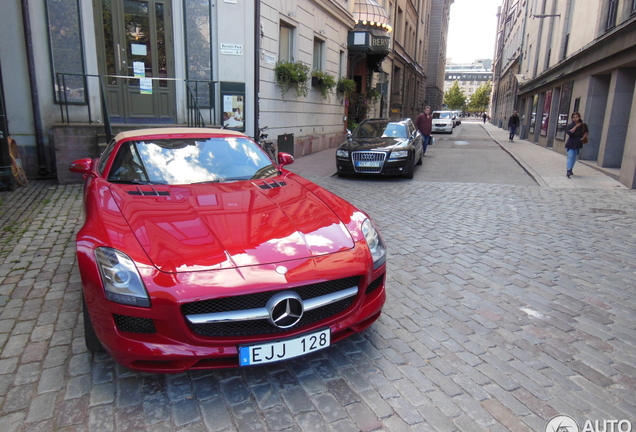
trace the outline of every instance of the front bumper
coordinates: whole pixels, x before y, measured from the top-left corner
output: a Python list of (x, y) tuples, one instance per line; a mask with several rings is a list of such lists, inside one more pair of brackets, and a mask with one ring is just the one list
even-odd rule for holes
[(346, 158), (336, 156), (336, 163), (337, 171), (339, 174), (352, 175), (386, 175), (390, 176), (397, 175), (402, 175), (407, 169), (410, 160), (409, 157), (397, 159), (388, 159), (382, 162), (380, 167), (373, 167), (369, 169), (362, 169), (359, 167), (355, 167), (351, 157)]
[(437, 125), (433, 124), (432, 128), (432, 132), (452, 132), (453, 130), (453, 125), (452, 123), (450, 124), (441, 124)]
[[(334, 343), (371, 325), (379, 316), (385, 300), (385, 264), (373, 271), (363, 258), (358, 245), (354, 250), (311, 259), (283, 262), (289, 270), (286, 275), (277, 274), (274, 264), (239, 269), (170, 275), (174, 286), (168, 286), (168, 280), (145, 281), (151, 297), (151, 308), (133, 307), (106, 301), (100, 285), (84, 282), (84, 292), (94, 328), (105, 349), (117, 362), (130, 369), (158, 373), (176, 373), (194, 369), (207, 369), (237, 367), (239, 345), (268, 342), (300, 335), (328, 327), (331, 332), (331, 342)], [(268, 297), (268, 292), (299, 291), (303, 286), (359, 275), (358, 291), (345, 308), (332, 315), (317, 318), (305, 326), (302, 322), (291, 328), (265, 333), (259, 330), (254, 335), (251, 324), (242, 332), (240, 322), (229, 337), (219, 334), (211, 335), (206, 329), (196, 328), (185, 317), (185, 305), (252, 296)]]

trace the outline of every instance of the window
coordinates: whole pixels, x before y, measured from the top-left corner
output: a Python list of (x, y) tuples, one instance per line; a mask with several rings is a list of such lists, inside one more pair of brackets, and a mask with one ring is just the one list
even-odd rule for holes
[(339, 67), (338, 69), (340, 78), (346, 78), (346, 58), (345, 53), (344, 51), (340, 51), (339, 58)]
[(402, 71), (399, 67), (395, 67), (394, 69), (392, 90), (393, 88), (393, 94), (399, 95), (401, 92), (401, 82), (402, 78), (401, 75)]
[(608, 0), (608, 12), (606, 24), (606, 30), (608, 30), (612, 28), (616, 25), (617, 13), (618, 4), (618, 0)]
[(293, 50), (293, 45), (294, 27), (293, 27), (286, 23), (280, 21), (279, 40), (279, 61), (285, 61), (290, 62), (294, 61)]
[(636, 13), (636, 0), (632, 0), (631, 13)]
[[(398, 6), (398, 10), (396, 20), (396, 24), (394, 32), (396, 38), (400, 38), (402, 37), (403, 19), (403, 14), (402, 10)], [(398, 42), (403, 45), (405, 41), (399, 40), (395, 40)]]
[(200, 108), (207, 108), (211, 106), (212, 102), (211, 86), (212, 74), (211, 45), (210, 47), (211, 33), (210, 18), (210, 4), (209, 0), (203, 0), (195, 2), (190, 1), (184, 3), (184, 7), (187, 55), (185, 56), (187, 64), (187, 78), (194, 81), (189, 83), (189, 87), (197, 99), (197, 103)]
[[(54, 101), (76, 104), (86, 104), (85, 90), (84, 63), (78, 0), (47, 0), (47, 20), (53, 76), (55, 90)], [(72, 75), (59, 75), (57, 74), (74, 74)]]
[(314, 42), (313, 46), (314, 50), (313, 53), (313, 69), (321, 71), (323, 70), (324, 58), (324, 48), (325, 42), (317, 38), (314, 38)]

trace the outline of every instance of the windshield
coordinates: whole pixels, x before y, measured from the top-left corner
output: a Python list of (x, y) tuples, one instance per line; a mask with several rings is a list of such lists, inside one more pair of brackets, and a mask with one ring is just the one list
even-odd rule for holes
[(278, 172), (270, 160), (256, 144), (246, 138), (236, 137), (212, 138), (185, 138), (175, 139), (152, 139), (144, 141), (130, 141), (122, 144), (116, 155), (108, 176), (108, 181), (122, 183), (149, 184), (165, 184), (172, 185), (245, 180), (276, 176)]
[(371, 121), (369, 122), (362, 122), (356, 129), (353, 134), (353, 138), (380, 138), (384, 137), (401, 138), (408, 138), (406, 124), (401, 123), (382, 121)]
[(432, 119), (451, 119), (452, 117), (450, 112), (434, 112), (432, 117), (434, 118)]

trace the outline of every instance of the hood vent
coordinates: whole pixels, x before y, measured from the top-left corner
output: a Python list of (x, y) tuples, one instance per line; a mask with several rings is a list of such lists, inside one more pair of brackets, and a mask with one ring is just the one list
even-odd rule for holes
[(280, 182), (273, 180), (270, 182), (265, 181), (261, 184), (257, 185), (259, 188), (264, 189), (271, 189), (286, 186), (286, 182)]
[(143, 190), (137, 186), (136, 190), (131, 190), (127, 191), (128, 194), (138, 196), (169, 196), (171, 192), (165, 191), (159, 191), (154, 188), (151, 185), (150, 190)]

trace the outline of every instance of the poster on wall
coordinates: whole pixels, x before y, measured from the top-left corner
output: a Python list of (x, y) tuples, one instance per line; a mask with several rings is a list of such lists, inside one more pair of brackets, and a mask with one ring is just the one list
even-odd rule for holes
[(541, 130), (540, 134), (545, 137), (547, 134), (549, 120), (550, 110), (552, 95), (552, 90), (548, 90), (550, 91), (546, 91), (545, 96), (542, 114)]
[(233, 129), (244, 131), (244, 96), (240, 95), (235, 95), (223, 94), (223, 126)]
[(568, 123), (573, 83), (572, 82), (563, 85), (561, 91), (558, 114), (557, 129), (555, 134), (555, 138), (561, 140), (565, 140), (566, 136), (566, 127)]

